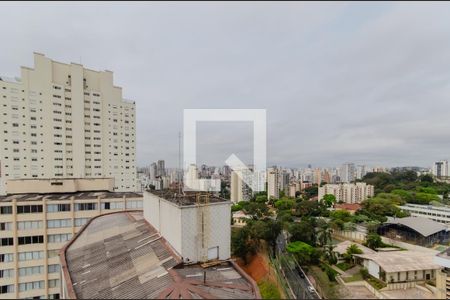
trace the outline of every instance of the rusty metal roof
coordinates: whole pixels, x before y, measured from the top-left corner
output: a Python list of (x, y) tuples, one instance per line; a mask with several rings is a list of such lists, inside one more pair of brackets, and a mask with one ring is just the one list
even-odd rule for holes
[(243, 271), (232, 262), (224, 262), (217, 266), (204, 269), (200, 265), (183, 266), (181, 258), (150, 224), (145, 221), (141, 212), (121, 212), (100, 216), (92, 219), (74, 238), (62, 251), (61, 262), (67, 289), (73, 297), (82, 299), (107, 298), (181, 298), (185, 299), (196, 298), (259, 298), (259, 293), (255, 284)]

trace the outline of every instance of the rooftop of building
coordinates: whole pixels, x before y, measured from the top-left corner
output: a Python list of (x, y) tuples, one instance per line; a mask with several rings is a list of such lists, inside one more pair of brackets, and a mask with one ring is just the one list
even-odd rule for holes
[(173, 299), (212, 298), (240, 299), (261, 298), (255, 283), (233, 262), (227, 260), (213, 267), (204, 268), (199, 265), (184, 266), (182, 260), (167, 242), (143, 217), (142, 212), (120, 212), (92, 218), (73, 239), (61, 251), (60, 258), (66, 286), (68, 293), (67, 297), (84, 299), (95, 298), (144, 298)]
[(335, 209), (341, 209), (353, 211), (359, 210), (361, 208), (361, 204), (355, 203), (344, 203), (340, 204), (336, 204), (335, 206)]
[(202, 192), (182, 192), (182, 194), (176, 192), (172, 190), (147, 190), (147, 192), (151, 193), (161, 198), (180, 206), (188, 206), (197, 204), (197, 200), (203, 204), (207, 196), (209, 203), (216, 203), (227, 202), (231, 203), (230, 200), (222, 198), (210, 193)]
[(0, 81), (2, 81), (12, 83), (21, 83), (21, 79), (18, 77), (14, 77), (0, 76)]
[(440, 223), (427, 218), (419, 217), (412, 217), (396, 218), (388, 217), (388, 220), (382, 225), (399, 225), (407, 227), (417, 232), (425, 237), (432, 235), (441, 231), (446, 231), (448, 227)]
[(389, 252), (385, 252), (368, 254), (355, 254), (355, 256), (371, 260), (378, 264), (385, 272), (389, 273), (394, 272), (412, 271), (427, 270), (438, 269), (441, 267), (434, 262), (434, 254), (429, 252), (417, 251), (393, 251)]
[(36, 193), (22, 194), (13, 194), (2, 196), (0, 196), (0, 202), (12, 202), (13, 200), (20, 201), (42, 201), (43, 199), (50, 200), (70, 200), (73, 196), (75, 200), (93, 199), (97, 199), (99, 197), (102, 199), (126, 198), (139, 198), (143, 197), (142, 194), (133, 192), (120, 192), (98, 191), (83, 191), (85, 192), (63, 193), (48, 193), (40, 194)]
[(377, 252), (373, 250), (360, 244), (347, 240), (334, 245), (336, 246), (333, 249), (333, 251), (338, 253), (342, 255), (342, 254), (346, 253), (348, 248), (353, 244), (355, 244), (363, 253), (364, 254), (372, 254)]

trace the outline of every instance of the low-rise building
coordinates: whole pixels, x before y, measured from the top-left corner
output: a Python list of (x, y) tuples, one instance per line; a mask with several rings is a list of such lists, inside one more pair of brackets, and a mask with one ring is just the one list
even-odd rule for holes
[(423, 246), (429, 246), (435, 243), (445, 243), (448, 241), (449, 235), (448, 227), (443, 224), (436, 222), (432, 220), (420, 217), (414, 217), (396, 218), (388, 217), (388, 220), (378, 228), (378, 233), (393, 239), (412, 243)]
[[(213, 216), (222, 207), (230, 208), (217, 199), (207, 204), (197, 206), (191, 197), (180, 197), (147, 193), (144, 199), (150, 203), (144, 207), (144, 212), (126, 212), (109, 214), (93, 218), (60, 253), (63, 277), (62, 288), (64, 298), (77, 299), (90, 299), (94, 298), (111, 299), (123, 299), (127, 298), (146, 299), (260, 299), (261, 295), (255, 282), (236, 264), (228, 259), (229, 249), (230, 239), (223, 236), (222, 231), (230, 231), (229, 218), (223, 217), (227, 224), (219, 228), (212, 222), (193, 224), (209, 214)], [(212, 244), (217, 237), (227, 246), (221, 244), (214, 257), (221, 260), (202, 264), (198, 263), (194, 255), (188, 260), (186, 255), (191, 255), (186, 248), (192, 247), (195, 253), (196, 243), (207, 243), (199, 229), (208, 227)], [(209, 207), (210, 213), (203, 209)], [(203, 217), (196, 220), (196, 216)]]
[(335, 204), (334, 207), (335, 210), (343, 210), (347, 211), (351, 214), (353, 214), (360, 209), (361, 209), (361, 205), (357, 203), (344, 203), (340, 204)]
[(356, 245), (362, 252), (362, 254), (373, 254), (377, 252), (373, 250), (360, 244), (356, 243), (352, 241), (346, 240), (335, 245), (333, 249), (333, 250), (339, 262), (343, 260), (348, 248), (352, 245)]
[[(386, 283), (398, 283), (417, 282), (429, 280), (435, 280), (436, 274), (439, 270), (440, 266), (434, 262), (434, 255), (428, 252), (414, 251), (392, 251), (390, 252), (386, 252), (366, 254), (355, 254), (354, 256), (362, 260), (362, 264), (368, 271), (370, 275)], [(398, 285), (398, 288), (404, 288), (405, 286)], [(395, 288), (394, 285), (391, 289)]]
[(435, 295), (437, 299), (450, 299), (450, 248), (447, 249), (437, 254), (434, 258), (434, 262), (442, 268), (436, 273), (436, 295)]
[(427, 218), (440, 223), (450, 224), (450, 207), (446, 206), (421, 205), (417, 204), (412, 204), (408, 203), (404, 205), (398, 207), (403, 210), (409, 212), (411, 216)]

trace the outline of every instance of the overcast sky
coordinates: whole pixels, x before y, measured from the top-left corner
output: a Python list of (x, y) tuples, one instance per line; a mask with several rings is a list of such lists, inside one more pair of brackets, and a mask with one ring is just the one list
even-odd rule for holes
[[(132, 4), (127, 2), (104, 4), (72, 3), (0, 4), (0, 75), (20, 76), (20, 66), (33, 66), (33, 51), (40, 52), (53, 59), (67, 63), (80, 61), (88, 68), (114, 71), (115, 84), (123, 87), (124, 97), (137, 101), (137, 148), (138, 166), (145, 166), (158, 159), (165, 159), (168, 166), (176, 166), (178, 154), (178, 132), (182, 130), (183, 108), (267, 108), (267, 163), (291, 167), (339, 165), (347, 161), (372, 165), (398, 166), (405, 165), (430, 166), (434, 160), (450, 159), (450, 3), (146, 3)], [(232, 152), (246, 162), (252, 161), (252, 127), (250, 123), (221, 123), (200, 123), (198, 130), (198, 163), (221, 165)]]

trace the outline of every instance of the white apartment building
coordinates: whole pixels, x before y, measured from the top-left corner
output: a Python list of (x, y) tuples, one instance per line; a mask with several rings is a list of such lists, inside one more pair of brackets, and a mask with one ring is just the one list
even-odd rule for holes
[(318, 193), (318, 200), (322, 199), (326, 194), (331, 194), (336, 197), (336, 201), (340, 202), (341, 201), (345, 203), (360, 203), (365, 200), (369, 198), (374, 196), (374, 187), (363, 182), (359, 182), (352, 184), (348, 183), (340, 184), (327, 184), (319, 188)]
[(409, 212), (411, 216), (427, 218), (441, 223), (450, 224), (450, 207), (446, 206), (441, 206), (443, 207), (437, 206), (428, 205), (412, 204), (408, 203), (404, 205), (398, 207), (403, 210)]
[(10, 179), (43, 178), (96, 178), (111, 177), (115, 178), (115, 191), (136, 191), (135, 130), (135, 103), (122, 98), (122, 88), (113, 85), (113, 73), (109, 71), (94, 71), (75, 63), (67, 64), (54, 61), (38, 53), (34, 53), (34, 68), (21, 67), (21, 78), (12, 78), (0, 77), (0, 110), (1, 114), (0, 147), (0, 194), (7, 194), (6, 182)]
[(61, 298), (60, 283), (60, 261), (58, 255), (60, 250), (71, 237), (92, 217), (107, 213), (128, 210), (142, 210), (142, 195), (131, 192), (112, 192), (113, 186), (113, 179), (74, 179), (40, 180), (26, 179), (14, 181), (14, 190), (20, 190), (20, 185), (29, 189), (34, 186), (36, 192), (0, 196), (0, 299), (22, 299), (26, 298), (41, 299), (56, 299)]
[(450, 175), (449, 172), (448, 161), (446, 160), (441, 160), (443, 161), (438, 161), (433, 164), (432, 170), (432, 174), (437, 177), (446, 177)]
[(230, 195), (230, 199), (231, 201), (236, 203), (242, 201), (249, 201), (252, 195), (252, 192), (249, 186), (242, 180), (240, 176), (243, 176), (243, 172), (237, 171), (232, 171), (231, 174)]
[(355, 165), (352, 163), (344, 163), (340, 169), (340, 176), (341, 182), (348, 183), (355, 181), (356, 173)]
[(280, 184), (279, 177), (279, 173), (278, 169), (274, 168), (269, 168), (267, 172), (267, 195), (268, 199), (274, 198), (277, 199), (279, 198)]

